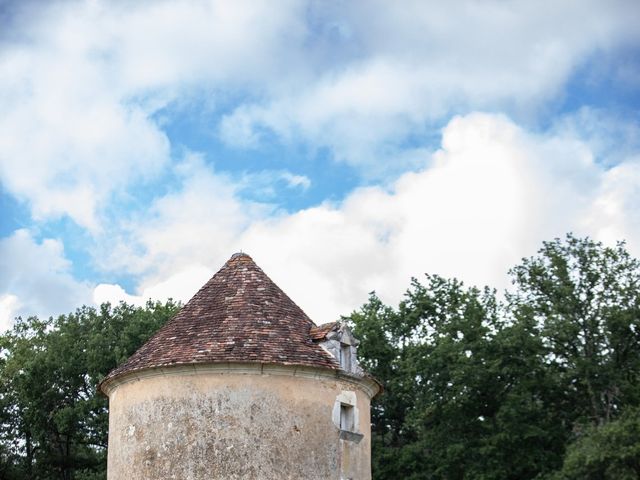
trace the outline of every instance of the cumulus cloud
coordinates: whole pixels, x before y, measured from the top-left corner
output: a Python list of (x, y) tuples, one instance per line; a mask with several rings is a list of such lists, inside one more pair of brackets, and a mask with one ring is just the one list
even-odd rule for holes
[(392, 164), (415, 165), (423, 150), (407, 151), (407, 141), (461, 109), (505, 109), (513, 115), (543, 107), (560, 92), (573, 69), (596, 51), (605, 51), (637, 40), (638, 2), (629, 1), (602, 2), (597, 0), (541, 3), (461, 2), (454, 11), (444, 2), (351, 2), (338, 5), (323, 2), (281, 1), (276, 8), (268, 1), (132, 2), (93, 1), (29, 2), (11, 8), (11, 19), (3, 32), (0, 67), (0, 177), (7, 191), (28, 203), (38, 221), (66, 215), (95, 232), (101, 227), (99, 211), (116, 191), (164, 172), (171, 157), (171, 144), (161, 125), (164, 109), (193, 101), (217, 113), (232, 110), (219, 121), (218, 132), (228, 144), (243, 147), (260, 145), (264, 131), (284, 142), (306, 142), (314, 148), (328, 147), (336, 158), (362, 167), (368, 175), (384, 173)]
[(0, 332), (6, 331), (11, 325), (13, 320), (16, 316), (21, 304), (17, 296), (8, 294), (4, 294), (0, 296)]
[[(200, 155), (190, 154), (174, 170), (179, 186), (167, 194), (154, 200), (144, 212), (138, 212), (131, 218), (114, 225), (112, 235), (98, 246), (94, 254), (101, 268), (114, 271), (127, 271), (135, 275), (144, 275), (151, 271), (155, 273), (154, 279), (160, 281), (191, 265), (197, 265), (227, 256), (228, 249), (251, 222), (268, 215), (272, 210), (271, 205), (239, 200), (237, 191), (244, 186), (233, 182), (228, 176), (216, 173), (204, 163)], [(144, 282), (142, 290), (150, 283)]]
[(301, 5), (296, 2), (282, 2), (276, 10), (269, 2), (113, 2), (87, 1), (26, 5), (30, 15), (21, 12), (20, 32), (7, 33), (0, 52), (0, 173), (0, 179), (8, 192), (29, 203), (36, 221), (68, 215), (79, 224), (96, 232), (100, 227), (99, 209), (107, 203), (111, 194), (160, 173), (170, 160), (169, 140), (154, 114), (173, 103), (186, 101), (194, 91), (231, 91), (254, 85), (270, 74), (281, 71), (279, 52), (297, 43), (305, 28), (298, 25)]
[(585, 231), (595, 231), (599, 239), (611, 243), (618, 240), (625, 239), (629, 240), (627, 247), (633, 255), (640, 258), (640, 218), (637, 213), (640, 206), (640, 156), (637, 156), (610, 169), (604, 174), (589, 212), (581, 222), (581, 229)]
[(91, 289), (88, 285), (75, 280), (71, 272), (71, 264), (65, 257), (62, 243), (55, 239), (45, 239), (40, 242), (36, 241), (28, 230), (21, 229), (14, 232), (11, 236), (0, 239), (0, 289), (3, 293), (0, 297), (0, 330), (2, 331), (11, 326), (14, 317), (20, 315), (26, 316), (37, 315), (44, 317), (65, 313), (83, 304), (89, 303), (91, 299)]
[(638, 35), (632, 12), (640, 15), (640, 6), (631, 2), (591, 2), (586, 3), (570, 2), (542, 4), (491, 2), (461, 2), (453, 13), (450, 4), (439, 2), (375, 2), (364, 10), (358, 1), (343, 5), (324, 4), (320, 9), (326, 25), (339, 25), (332, 42), (348, 50), (347, 45), (358, 45), (352, 57), (335, 68), (328, 68), (314, 81), (298, 85), (293, 91), (281, 92), (253, 103), (243, 103), (221, 120), (220, 133), (229, 144), (241, 147), (256, 147), (265, 129), (276, 133), (285, 142), (300, 140), (330, 148), (337, 159), (370, 169), (397, 159), (405, 147), (407, 138), (424, 132), (426, 128), (456, 112), (488, 109), (505, 111), (521, 119), (535, 118), (538, 111), (548, 109), (548, 102), (558, 97), (572, 72), (596, 50), (601, 52), (637, 41)]
[(184, 303), (189, 300), (198, 289), (207, 282), (214, 272), (209, 268), (199, 265), (186, 266), (182, 266), (178, 272), (170, 276), (165, 280), (142, 289), (141, 295), (132, 295), (127, 293), (120, 285), (114, 284), (100, 284), (95, 287), (93, 291), (93, 302), (98, 305), (104, 303), (118, 304), (121, 300), (130, 304), (142, 306), (149, 300), (161, 300), (172, 299), (176, 301), (180, 301)]
[(138, 280), (136, 289), (130, 293), (117, 284), (99, 284), (91, 291), (87, 285), (73, 279), (60, 242), (49, 238), (39, 243), (24, 229), (0, 241), (0, 267), (5, 273), (0, 284), (0, 310), (5, 327), (16, 313), (58, 314), (90, 301), (143, 304), (148, 299), (188, 300), (234, 251), (245, 250), (318, 322), (329, 321), (358, 307), (374, 289), (388, 302), (398, 302), (411, 277), (427, 272), (457, 277), (470, 284), (507, 287), (507, 269), (537, 250), (542, 240), (564, 235), (569, 230), (607, 242), (625, 238), (633, 254), (640, 255), (640, 225), (635, 214), (639, 207), (640, 158), (631, 156), (609, 168), (596, 161), (590, 143), (578, 140), (574, 134), (533, 134), (502, 115), (476, 113), (454, 118), (442, 132), (441, 147), (433, 154), (424, 156), (421, 170), (404, 174), (391, 185), (359, 188), (340, 203), (329, 202), (290, 214), (263, 203), (249, 202), (238, 194), (245, 186), (213, 171), (198, 155), (189, 155), (174, 169), (179, 182), (175, 188), (151, 203), (146, 213), (138, 212), (113, 224), (109, 240), (93, 253), (104, 270), (133, 272)]
[[(96, 266), (107, 271), (135, 276), (137, 288), (131, 293), (116, 284), (102, 284), (90, 294), (86, 285), (74, 279), (60, 240), (37, 241), (25, 230), (1, 240), (0, 268), (9, 272), (0, 282), (0, 313), (5, 320), (18, 312), (59, 312), (91, 299), (142, 302), (149, 296), (186, 299), (231, 253), (244, 248), (318, 321), (330, 320), (360, 304), (374, 288), (388, 301), (397, 301), (411, 276), (427, 271), (457, 276), (471, 283), (505, 286), (507, 268), (536, 249), (540, 241), (572, 230), (607, 240), (626, 236), (631, 249), (639, 249), (637, 128), (625, 129), (606, 113), (583, 110), (543, 133), (533, 133), (540, 115), (562, 97), (569, 78), (597, 52), (614, 55), (621, 47), (638, 44), (639, 3), (632, 0), (519, 3), (462, 1), (454, 11), (444, 2), (328, 2), (281, 1), (276, 9), (269, 1), (135, 2), (91, 0), (14, 4), (0, 35), (0, 178), (3, 190), (27, 203), (36, 222), (67, 215), (92, 233)], [(314, 179), (298, 174), (296, 168), (228, 173), (217, 172), (198, 155), (176, 156), (185, 149), (167, 134), (173, 113), (189, 116), (192, 109), (210, 119), (209, 127), (228, 148), (252, 149), (274, 141), (285, 147), (301, 142), (307, 152), (328, 151), (328, 157), (355, 166), (361, 177), (386, 178), (390, 170), (396, 175), (384, 185), (360, 188), (338, 203), (327, 202), (292, 214), (279, 209), (278, 188), (306, 190)], [(135, 188), (146, 192), (143, 208), (122, 212), (112, 202), (114, 195), (136, 196)], [(446, 124), (440, 146), (430, 144), (434, 129)], [(510, 116), (467, 113), (475, 110), (504, 111)], [(632, 85), (635, 63), (627, 74), (615, 73)], [(163, 184), (161, 192), (148, 194), (153, 181)]]
[[(245, 234), (244, 243), (264, 259), (266, 271), (272, 271), (294, 298), (302, 299), (321, 322), (349, 311), (365, 299), (368, 291), (377, 290), (386, 301), (398, 302), (411, 277), (427, 272), (458, 277), (471, 284), (504, 287), (508, 284), (506, 271), (524, 256), (534, 253), (542, 240), (564, 235), (567, 230), (579, 228), (579, 220), (588, 215), (593, 205), (594, 195), (606, 174), (597, 166), (585, 145), (572, 140), (528, 134), (503, 116), (475, 114), (453, 119), (443, 132), (442, 148), (434, 154), (431, 166), (419, 172), (405, 174), (388, 190), (377, 187), (358, 190), (340, 205), (325, 205), (288, 217), (253, 225)], [(583, 232), (598, 236), (601, 232), (597, 228)]]
[[(640, 233), (632, 212), (640, 206), (637, 192), (639, 161), (632, 157), (610, 170), (597, 163), (588, 144), (568, 135), (530, 133), (502, 115), (476, 113), (455, 118), (443, 129), (441, 147), (431, 158), (425, 156), (422, 170), (405, 174), (389, 187), (369, 187), (356, 190), (341, 203), (327, 203), (291, 214), (248, 215), (246, 205), (229, 191), (224, 197), (225, 210), (237, 219), (230, 227), (227, 214), (206, 215), (199, 206), (214, 202), (222, 190), (214, 187), (215, 181), (198, 168), (190, 172), (209, 187), (205, 188), (187, 175), (181, 190), (154, 204), (158, 223), (132, 226), (132, 236), (142, 239), (138, 247), (143, 263), (140, 297), (144, 299), (155, 285), (175, 285), (170, 279), (195, 266), (216, 270), (234, 250), (244, 249), (318, 322), (329, 321), (358, 307), (374, 289), (388, 302), (398, 302), (412, 277), (426, 272), (458, 277), (470, 284), (507, 287), (507, 270), (524, 256), (533, 255), (543, 241), (572, 231), (606, 241), (626, 236), (631, 250), (640, 250)], [(185, 299), (189, 292), (175, 287)], [(164, 257), (172, 259), (167, 269), (163, 262)], [(194, 294), (198, 284), (185, 289)]]

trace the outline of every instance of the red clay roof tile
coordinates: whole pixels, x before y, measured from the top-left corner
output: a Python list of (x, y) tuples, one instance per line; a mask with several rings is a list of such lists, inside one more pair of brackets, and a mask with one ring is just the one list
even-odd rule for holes
[(234, 254), (218, 272), (201, 288), (183, 308), (124, 363), (109, 373), (105, 380), (136, 370), (178, 364), (233, 362), (252, 362), (321, 367), (338, 370), (339, 366), (334, 357), (313, 341), (328, 327), (329, 323), (317, 328), (306, 314), (245, 254)]
[(330, 322), (317, 326), (313, 326), (310, 331), (310, 335), (313, 341), (317, 341), (325, 339), (327, 334), (338, 327), (338, 322)]

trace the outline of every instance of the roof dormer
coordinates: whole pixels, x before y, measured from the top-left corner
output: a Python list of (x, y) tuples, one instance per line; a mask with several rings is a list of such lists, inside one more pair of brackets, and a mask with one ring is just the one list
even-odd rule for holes
[(340, 322), (331, 322), (317, 327), (313, 327), (310, 332), (312, 339), (333, 356), (339, 364), (341, 369), (347, 373), (360, 376), (365, 375), (357, 360), (357, 347), (360, 343), (353, 335), (349, 328), (344, 324)]

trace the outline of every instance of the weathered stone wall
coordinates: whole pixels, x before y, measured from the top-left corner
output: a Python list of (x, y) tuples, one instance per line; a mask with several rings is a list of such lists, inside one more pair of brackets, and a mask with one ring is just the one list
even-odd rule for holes
[[(310, 370), (298, 371), (293, 367), (231, 366), (225, 367), (174, 368), (138, 374), (139, 378), (111, 387), (108, 464), (108, 479), (113, 480), (288, 479), (370, 479), (370, 428), (369, 405), (371, 392), (344, 378), (319, 375)], [(341, 398), (354, 398), (358, 421), (356, 430), (362, 437), (342, 440), (334, 412)]]

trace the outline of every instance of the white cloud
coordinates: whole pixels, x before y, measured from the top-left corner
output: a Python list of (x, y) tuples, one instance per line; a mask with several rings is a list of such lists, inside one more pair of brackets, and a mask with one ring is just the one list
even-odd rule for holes
[(604, 174), (603, 179), (598, 189), (590, 211), (581, 224), (582, 230), (595, 232), (596, 237), (602, 241), (610, 243), (623, 239), (630, 240), (626, 248), (635, 256), (640, 259), (640, 219), (638, 212), (640, 205), (640, 157), (636, 157), (629, 160), (612, 168)]
[(556, 135), (584, 142), (599, 160), (602, 163), (608, 166), (613, 166), (635, 155), (640, 149), (640, 122), (631, 115), (621, 115), (620, 112), (608, 111), (587, 106), (583, 106), (577, 111), (555, 118), (552, 130)]
[(305, 175), (295, 174), (287, 170), (265, 170), (256, 172), (244, 172), (240, 175), (234, 175), (229, 180), (234, 184), (236, 192), (242, 197), (250, 199), (264, 203), (276, 201), (278, 196), (286, 189), (290, 190), (296, 190), (300, 193), (306, 191), (311, 185), (311, 179)]
[(94, 288), (92, 297), (93, 301), (96, 305), (100, 305), (104, 303), (111, 303), (112, 305), (116, 305), (120, 302), (125, 302), (133, 305), (142, 306), (146, 301), (146, 299), (138, 296), (128, 294), (120, 285), (114, 284), (105, 284), (103, 283), (98, 285)]
[(245, 235), (248, 250), (265, 259), (265, 269), (273, 272), (294, 298), (299, 298), (321, 322), (355, 307), (366, 298), (366, 293), (375, 289), (387, 300), (396, 302), (408, 286), (410, 277), (427, 272), (457, 277), (473, 284), (506, 287), (506, 271), (523, 256), (534, 253), (542, 240), (560, 236), (577, 225), (575, 220), (587, 214), (602, 176), (584, 145), (559, 138), (548, 138), (527, 134), (504, 117), (477, 114), (453, 119), (443, 133), (442, 149), (434, 155), (432, 167), (402, 176), (389, 191), (378, 188), (363, 189), (353, 194), (340, 206), (326, 205), (284, 218), (255, 225)]
[(65, 257), (62, 243), (54, 239), (45, 239), (38, 243), (29, 232), (21, 229), (14, 232), (11, 236), (0, 239), (0, 292), (4, 292), (0, 297), (0, 331), (10, 326), (15, 316), (24, 316), (37, 315), (43, 317), (66, 313), (90, 301), (91, 291), (89, 286), (74, 279), (70, 270), (71, 264)]
[(170, 154), (169, 141), (153, 115), (172, 102), (185, 102), (195, 91), (238, 90), (260, 83), (265, 75), (273, 77), (287, 60), (277, 53), (295, 44), (306, 31), (299, 23), (301, 5), (296, 2), (282, 2), (275, 10), (269, 2), (140, 2), (135, 4), (116, 2), (89, 1), (41, 4), (18, 18), (31, 20), (4, 43), (0, 55), (0, 178), (7, 192), (29, 203), (36, 221), (68, 215), (79, 224), (97, 233), (100, 228), (99, 210), (106, 205), (112, 193), (158, 174), (167, 166)]
[[(458, 117), (448, 123), (440, 150), (433, 152), (418, 140), (456, 113), (477, 110), (506, 111), (522, 125), (535, 124), (539, 112), (561, 97), (569, 76), (595, 52), (613, 52), (621, 46), (638, 44), (638, 2), (597, 0), (537, 3), (461, 2), (454, 9), (442, 2), (351, 2), (344, 4), (296, 1), (257, 1), (111, 2), (98, 0), (31, 5), (14, 30), (0, 33), (0, 181), (4, 190), (29, 204), (36, 222), (67, 215), (94, 234), (96, 262), (105, 269), (135, 275), (141, 280), (132, 294), (113, 284), (101, 284), (94, 292), (94, 299), (142, 301), (148, 296), (185, 298), (206, 274), (239, 249), (248, 251), (319, 322), (358, 306), (371, 288), (395, 302), (411, 277), (426, 271), (458, 276), (472, 283), (505, 284), (504, 269), (537, 248), (539, 241), (572, 230), (605, 239), (626, 235), (633, 250), (639, 248), (637, 145), (615, 156), (604, 155), (611, 144), (602, 134), (583, 139), (585, 127), (601, 133), (610, 120), (585, 112), (544, 134), (531, 134), (503, 116), (477, 114)], [(252, 149), (276, 137), (285, 143), (307, 143), (311, 151), (327, 147), (336, 159), (358, 166), (363, 176), (403, 172), (409, 164), (417, 171), (401, 175), (392, 185), (359, 189), (338, 204), (327, 203), (289, 215), (275, 208), (277, 181), (304, 191), (314, 179), (283, 170), (221, 176), (194, 155), (176, 165), (163, 125), (175, 110), (193, 108), (211, 115), (211, 126), (227, 144)], [(7, 318), (16, 312), (57, 313), (90, 299), (87, 286), (74, 280), (59, 240), (36, 242), (28, 232), (22, 230), (1, 241), (3, 277), (0, 281), (0, 312)], [(135, 186), (170, 176), (178, 185), (136, 212), (119, 215), (103, 211), (115, 193), (131, 194)], [(253, 202), (245, 200), (250, 189), (257, 194)], [(105, 229), (105, 216), (116, 220)]]
[(91, 300), (143, 304), (148, 298), (187, 300), (234, 251), (244, 250), (318, 322), (328, 321), (359, 306), (374, 289), (388, 302), (397, 302), (413, 277), (426, 272), (458, 277), (471, 284), (506, 287), (506, 270), (524, 256), (533, 254), (542, 241), (571, 231), (609, 242), (625, 237), (633, 254), (640, 253), (640, 228), (635, 213), (639, 207), (640, 160), (633, 156), (608, 169), (595, 162), (590, 144), (577, 140), (574, 134), (532, 134), (501, 115), (475, 114), (454, 118), (443, 131), (441, 148), (431, 156), (424, 155), (422, 170), (405, 174), (387, 188), (369, 187), (356, 190), (341, 203), (326, 203), (294, 213), (274, 212), (271, 206), (239, 199), (239, 184), (210, 170), (198, 155), (189, 155), (176, 168), (178, 187), (150, 204), (148, 211), (113, 225), (109, 239), (95, 255), (104, 269), (133, 272), (140, 280), (134, 292), (127, 292), (117, 284), (98, 284), (93, 290), (73, 278), (60, 241), (49, 239), (38, 243), (23, 229), (0, 241), (0, 268), (5, 274), (0, 282), (0, 307), (5, 327), (14, 314), (61, 314)]
[(272, 130), (286, 142), (303, 140), (313, 145), (331, 148), (337, 159), (370, 169), (395, 160), (405, 147), (406, 140), (454, 112), (483, 109), (506, 111), (523, 119), (535, 117), (538, 110), (546, 109), (550, 100), (558, 97), (571, 73), (595, 51), (602, 51), (637, 42), (639, 35), (633, 17), (640, 14), (640, 7), (635, 2), (554, 2), (549, 5), (496, 2), (461, 2), (453, 12), (450, 4), (439, 2), (377, 2), (365, 9), (357, 2), (341, 5), (322, 4), (320, 14), (329, 25), (338, 23), (348, 34), (335, 49), (354, 44), (359, 48), (352, 59), (322, 71), (318, 78), (254, 103), (243, 103), (223, 119), (219, 131), (228, 144), (252, 148), (259, 144), (262, 130)]
[(311, 180), (307, 176), (294, 174), (290, 172), (284, 172), (280, 175), (286, 182), (289, 187), (298, 187), (304, 190), (308, 189), (311, 185)]
[(98, 305), (107, 302), (114, 304), (124, 301), (130, 304), (142, 306), (149, 300), (159, 300), (163, 301), (171, 299), (185, 303), (210, 279), (214, 272), (209, 268), (199, 265), (193, 265), (186, 268), (181, 268), (179, 272), (171, 276), (165, 280), (143, 289), (141, 295), (130, 295), (120, 286), (116, 284), (100, 284), (95, 287), (93, 293), (93, 302)]
[[(114, 224), (112, 235), (93, 253), (102, 268), (115, 271), (125, 271), (138, 275), (154, 271), (154, 281), (160, 282), (189, 265), (208, 265), (212, 260), (224, 258), (241, 233), (257, 218), (262, 218), (273, 210), (269, 205), (237, 200), (237, 186), (228, 176), (215, 174), (202, 160), (201, 156), (190, 154), (175, 168), (176, 178), (181, 182), (177, 189), (153, 201), (145, 212), (119, 225)], [(151, 282), (145, 281), (139, 291), (144, 290)]]
[[(626, 235), (631, 250), (640, 248), (640, 232), (632, 214), (640, 205), (637, 194), (638, 162), (632, 158), (610, 171), (595, 163), (589, 145), (570, 136), (530, 134), (504, 116), (487, 114), (473, 114), (453, 119), (443, 131), (442, 146), (430, 159), (425, 156), (423, 170), (401, 176), (390, 188), (372, 187), (356, 190), (341, 204), (327, 203), (292, 214), (266, 215), (260, 212), (248, 216), (246, 206), (230, 192), (223, 196), (226, 213), (240, 216), (238, 223), (229, 224), (226, 214), (206, 215), (188, 200), (196, 197), (198, 206), (216, 202), (216, 188), (203, 188), (187, 176), (182, 190), (153, 205), (159, 220), (151, 228), (145, 222), (132, 229), (132, 236), (141, 238), (136, 251), (141, 253), (144, 280), (139, 290), (143, 298), (155, 286), (195, 265), (217, 268), (236, 250), (246, 250), (278, 284), (318, 322), (329, 321), (358, 307), (374, 288), (387, 302), (398, 302), (411, 277), (427, 272), (457, 277), (471, 284), (507, 287), (506, 271), (523, 257), (534, 254), (542, 242), (570, 231), (608, 241), (620, 234)], [(217, 184), (198, 168), (191, 173), (207, 185)], [(133, 253), (120, 255), (128, 263)]]
[(37, 221), (67, 214), (81, 225), (98, 232), (101, 225), (100, 211), (115, 192), (166, 171), (170, 155), (170, 143), (160, 125), (163, 107), (193, 103), (216, 112), (219, 101), (235, 109), (220, 122), (219, 132), (230, 145), (257, 146), (265, 129), (276, 133), (284, 141), (304, 141), (315, 147), (329, 147), (337, 158), (362, 167), (365, 174), (376, 175), (403, 161), (413, 165), (419, 152), (405, 152), (407, 137), (419, 135), (435, 121), (442, 121), (456, 109), (506, 109), (513, 114), (529, 114), (558, 95), (574, 68), (595, 51), (606, 51), (637, 40), (638, 2), (629, 1), (550, 2), (546, 3), (462, 2), (454, 10), (444, 2), (352, 2), (339, 6), (323, 2), (281, 1), (276, 8), (269, 1), (117, 2), (99, 1), (26, 3), (14, 31), (7, 24), (0, 55), (0, 180), (7, 191), (28, 202)]
[(21, 306), (19, 299), (15, 295), (5, 294), (0, 296), (0, 332), (3, 332), (10, 328), (12, 322), (14, 318), (18, 316), (18, 312)]

